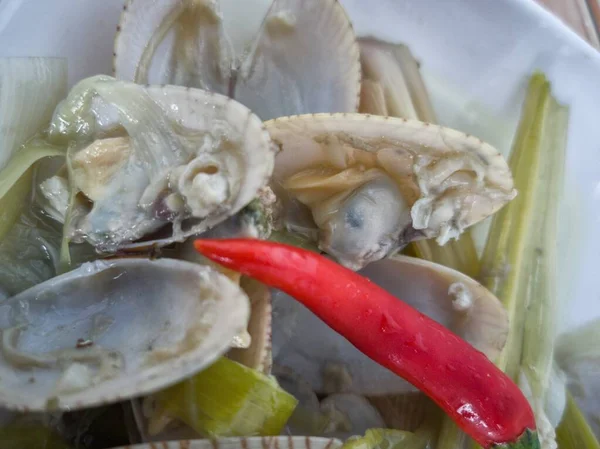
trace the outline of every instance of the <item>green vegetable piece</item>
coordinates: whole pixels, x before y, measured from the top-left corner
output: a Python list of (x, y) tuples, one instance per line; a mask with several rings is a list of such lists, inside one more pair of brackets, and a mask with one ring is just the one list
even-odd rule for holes
[(600, 444), (595, 436), (573, 397), (567, 391), (567, 401), (566, 408), (560, 423), (556, 430), (557, 441), (559, 449), (577, 449), (581, 448), (590, 449), (600, 449)]
[(363, 437), (352, 437), (347, 440), (342, 447), (342, 449), (426, 449), (428, 446), (428, 440), (422, 436), (418, 434), (406, 431), (387, 429), (368, 429)]
[(0, 58), (0, 152), (0, 242), (19, 218), (29, 195), (33, 173), (31, 167), (42, 155), (38, 151), (30, 152), (21, 146), (49, 122), (56, 104), (67, 94), (67, 60), (60, 58)]
[(166, 414), (178, 418), (202, 435), (211, 438), (234, 436), (262, 436), (279, 435), (281, 431), (292, 414), (298, 402), (295, 398), (280, 388), (275, 379), (223, 357), (208, 368), (189, 379), (156, 394), (156, 399)]

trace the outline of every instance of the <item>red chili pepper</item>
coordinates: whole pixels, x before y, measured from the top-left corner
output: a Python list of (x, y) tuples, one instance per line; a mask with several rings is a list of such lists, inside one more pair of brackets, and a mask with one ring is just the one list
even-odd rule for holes
[(428, 395), (468, 434), (485, 448), (526, 449), (539, 447), (534, 415), (529, 403), (517, 386), (483, 354), (446, 328), (395, 297), (366, 278), (316, 253), (291, 246), (253, 239), (225, 239), (221, 240), (196, 240), (195, 247), (200, 253), (218, 263), (286, 292), (304, 305), (366, 355), (408, 381)]

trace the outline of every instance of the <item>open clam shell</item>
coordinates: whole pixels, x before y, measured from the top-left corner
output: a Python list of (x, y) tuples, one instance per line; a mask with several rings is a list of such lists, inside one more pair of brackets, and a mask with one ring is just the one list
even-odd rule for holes
[(117, 31), (114, 50), (114, 73), (117, 78), (142, 83), (182, 85), (201, 88), (228, 95), (247, 105), (264, 120), (287, 115), (320, 112), (353, 112), (357, 110), (361, 76), (359, 48), (350, 22), (339, 1), (333, 0), (276, 0), (272, 2), (261, 0), (240, 2), (233, 0), (164, 0), (154, 1), (151, 8), (142, 0), (130, 0), (126, 3)]
[[(342, 445), (342, 441), (332, 438), (324, 438), (305, 436), (290, 437), (284, 436), (271, 436), (269, 437), (229, 438), (214, 440), (199, 439), (195, 440), (167, 441), (160, 443), (160, 447), (166, 449), (339, 449)], [(157, 443), (143, 443), (145, 444), (131, 445), (118, 447), (112, 449), (153, 449), (157, 447)]]
[[(110, 252), (124, 248), (156, 244), (161, 245), (183, 241), (189, 236), (201, 233), (234, 215), (255, 198), (262, 187), (267, 183), (273, 169), (275, 149), (259, 118), (243, 105), (227, 97), (200, 90), (171, 86), (142, 86), (102, 76), (84, 80), (74, 87), (69, 96), (57, 109), (50, 127), (49, 138), (71, 148), (67, 158), (68, 180), (58, 174), (43, 183), (42, 192), (62, 214), (62, 221), (68, 222), (67, 235), (73, 241), (87, 240), (100, 250)], [(69, 198), (75, 198), (74, 204), (69, 208)]]
[(0, 404), (11, 409), (37, 411), (56, 409), (71, 410), (113, 402), (150, 393), (190, 376), (208, 366), (229, 349), (232, 338), (246, 328), (250, 312), (248, 298), (236, 284), (209, 267), (170, 259), (151, 260), (132, 258), (88, 263), (75, 270), (38, 285), (2, 303), (0, 310), (0, 324), (2, 328), (2, 355), (0, 359)]
[[(273, 349), (274, 363), (288, 367), (308, 382), (316, 393), (326, 394), (348, 392), (369, 396), (388, 395), (417, 391), (412, 385), (390, 371), (371, 360), (329, 327), (302, 305), (280, 291), (275, 291), (273, 295), (274, 320), (273, 325)], [(401, 256), (370, 263), (361, 273), (402, 300), (450, 329), (492, 359), (499, 353), (505, 343), (508, 331), (508, 320), (506, 312), (498, 299), (477, 282), (454, 270), (418, 259)]]
[(494, 213), (514, 197), (513, 180), (506, 161), (496, 149), (477, 138), (455, 130), (414, 120), (357, 114), (315, 114), (279, 118), (264, 123), (271, 137), (281, 150), (277, 155), (271, 186), (283, 203), (283, 226), (312, 238), (317, 234), (320, 248), (348, 267), (358, 269), (370, 262), (384, 257), (415, 239), (435, 238), (440, 245), (460, 235), (463, 230)]

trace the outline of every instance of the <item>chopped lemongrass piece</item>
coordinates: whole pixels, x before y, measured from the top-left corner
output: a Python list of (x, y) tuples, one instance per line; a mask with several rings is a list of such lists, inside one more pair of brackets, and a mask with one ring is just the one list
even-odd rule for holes
[(571, 394), (567, 392), (567, 397), (566, 408), (561, 421), (559, 425), (556, 429), (556, 439), (559, 449), (600, 449), (600, 444)]
[(29, 195), (33, 178), (33, 165), (41, 159), (46, 157), (61, 156), (66, 155), (63, 150), (53, 146), (41, 143), (40, 139), (34, 138), (21, 147), (12, 157), (0, 173), (0, 242), (7, 235), (23, 211)]
[[(160, 423), (165, 415), (179, 419), (203, 436), (212, 438), (232, 436), (266, 436), (279, 434), (292, 414), (297, 404), (297, 400), (281, 388), (273, 377), (268, 376), (223, 357), (208, 368), (186, 380), (155, 394), (158, 405), (158, 414), (150, 419)], [(149, 426), (151, 435), (153, 426), (151, 421)]]
[(366, 431), (364, 436), (355, 436), (347, 439), (341, 449), (427, 449), (429, 441), (426, 436), (421, 434), (405, 431), (389, 429), (370, 429)]
[(538, 231), (534, 226), (535, 217), (541, 209), (546, 209), (544, 198), (548, 186), (538, 181), (547, 175), (541, 172), (548, 169), (548, 164), (542, 162), (542, 153), (548, 149), (543, 146), (549, 143), (545, 138), (546, 133), (554, 131), (548, 128), (556, 125), (549, 115), (559, 111), (553, 107), (549, 83), (542, 74), (535, 74), (531, 79), (512, 153), (509, 163), (513, 174), (518, 195), (514, 200), (498, 212), (493, 218), (482, 261), (481, 279), (485, 286), (501, 300), (509, 313), (510, 329), (507, 343), (496, 363), (514, 380), (518, 380), (524, 335), (525, 309), (530, 302), (529, 287), (537, 275), (532, 264), (540, 252), (530, 244), (531, 240)]
[(50, 121), (56, 104), (67, 94), (67, 68), (66, 59), (54, 58), (0, 58), (0, 237), (1, 241), (19, 217), (27, 200), (31, 187), (33, 171), (31, 167), (42, 155), (39, 151), (29, 151), (21, 146)]
[[(20, 216), (23, 210), (24, 205), (31, 189), (32, 177), (33, 171), (29, 168), (7, 191), (3, 196), (0, 196), (0, 242), (4, 239)], [(2, 174), (0, 171), (0, 178)]]
[[(401, 44), (395, 45), (371, 39), (360, 39), (359, 43), (364, 77), (361, 94), (360, 112), (378, 115), (387, 115), (433, 123), (437, 122), (425, 85), (420, 74), (418, 63), (406, 46)], [(432, 240), (422, 240), (412, 243), (410, 252), (420, 258), (444, 265), (462, 272), (472, 277), (478, 273), (479, 264), (476, 249), (470, 233), (467, 229), (460, 237), (441, 246)]]
[(67, 95), (67, 60), (60, 58), (37, 58), (0, 58), (0, 169), (4, 168), (13, 155), (18, 152), (21, 145), (49, 123), (56, 105)]

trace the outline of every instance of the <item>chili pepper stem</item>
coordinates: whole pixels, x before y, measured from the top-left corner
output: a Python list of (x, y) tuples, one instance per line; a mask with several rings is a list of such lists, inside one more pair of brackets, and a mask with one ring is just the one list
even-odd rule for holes
[(527, 429), (518, 439), (516, 442), (510, 443), (505, 443), (492, 446), (492, 449), (540, 449), (541, 447), (537, 432)]

